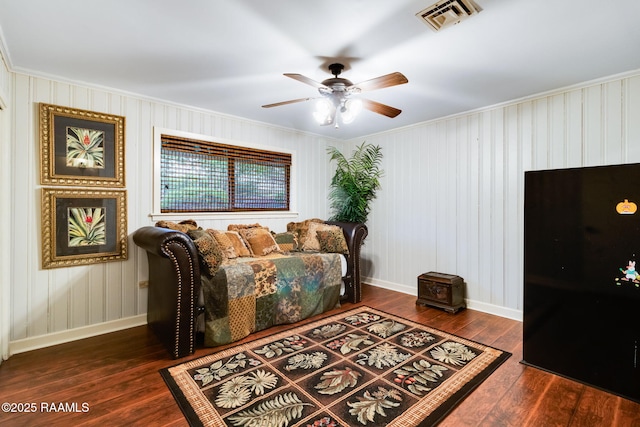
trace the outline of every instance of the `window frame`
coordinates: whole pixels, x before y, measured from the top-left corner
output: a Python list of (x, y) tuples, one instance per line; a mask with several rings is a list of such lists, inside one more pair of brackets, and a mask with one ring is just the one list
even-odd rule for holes
[[(298, 216), (296, 209), (297, 205), (296, 176), (296, 152), (279, 147), (269, 146), (247, 143), (188, 132), (180, 131), (158, 127), (154, 127), (153, 134), (153, 210), (150, 216), (153, 221), (164, 220), (180, 220), (189, 218), (194, 220), (221, 219), (228, 219), (233, 220), (248, 219), (294, 218)], [(205, 212), (161, 213), (161, 141), (163, 135), (172, 137), (185, 138), (254, 149), (285, 153), (291, 155), (289, 210), (259, 211)]]

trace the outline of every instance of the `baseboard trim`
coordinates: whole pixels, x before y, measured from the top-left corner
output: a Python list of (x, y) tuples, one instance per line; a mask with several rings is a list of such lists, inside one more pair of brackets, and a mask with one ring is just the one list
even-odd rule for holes
[(413, 286), (404, 285), (392, 282), (385, 281), (368, 277), (363, 277), (362, 282), (370, 285), (407, 294), (412, 295), (417, 297), (417, 288), (415, 285)]
[[(469, 299), (465, 299), (468, 308), (474, 310), (522, 322), (523, 320), (523, 313), (522, 311)], [(417, 296), (417, 290), (416, 286), (409, 286), (367, 277), (363, 277), (362, 281), (370, 285), (411, 295)]]
[[(93, 325), (13, 341), (9, 341), (9, 355), (21, 353), (82, 339), (104, 334), (147, 324), (146, 314), (139, 315)], [(524, 320), (522, 311), (477, 301), (466, 299), (467, 308), (510, 319), (520, 321)], [(417, 296), (416, 286), (410, 286), (364, 277), (363, 282), (375, 286), (411, 295)]]
[(512, 309), (505, 307), (467, 299), (467, 308), (474, 310), (479, 311), (498, 316), (521, 322), (523, 321), (523, 312), (519, 310)]
[(147, 324), (147, 314), (143, 314), (134, 316), (73, 329), (12, 341), (9, 342), (9, 355), (17, 354), (82, 339), (143, 325)]

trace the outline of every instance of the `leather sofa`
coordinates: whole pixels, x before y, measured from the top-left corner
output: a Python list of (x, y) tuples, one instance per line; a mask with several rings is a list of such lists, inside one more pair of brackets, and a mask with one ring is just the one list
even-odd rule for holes
[[(201, 277), (199, 254), (193, 240), (183, 232), (160, 227), (146, 226), (134, 231), (133, 241), (147, 253), (149, 272), (149, 277), (147, 322), (174, 358), (179, 358), (192, 354), (196, 349), (197, 317), (204, 313), (204, 304), (200, 301)], [(369, 231), (364, 224), (335, 222), (326, 223), (341, 226), (349, 250), (346, 273), (343, 277), (345, 289), (340, 301), (356, 303), (361, 301), (360, 264), (360, 248)]]

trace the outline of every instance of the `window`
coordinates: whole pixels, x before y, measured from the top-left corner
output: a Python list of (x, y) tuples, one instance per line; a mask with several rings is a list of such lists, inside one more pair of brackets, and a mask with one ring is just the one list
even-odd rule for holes
[(160, 213), (202, 212), (285, 211), (290, 210), (290, 182), (292, 157), (290, 153), (275, 152), (179, 136), (160, 134)]

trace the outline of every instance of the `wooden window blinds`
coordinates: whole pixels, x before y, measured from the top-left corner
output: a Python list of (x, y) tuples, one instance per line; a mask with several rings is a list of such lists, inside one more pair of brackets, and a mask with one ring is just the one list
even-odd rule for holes
[(215, 212), (289, 210), (290, 202), (290, 180), (291, 154), (275, 152), (166, 135), (161, 136), (161, 213), (197, 212)]

